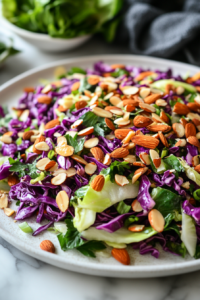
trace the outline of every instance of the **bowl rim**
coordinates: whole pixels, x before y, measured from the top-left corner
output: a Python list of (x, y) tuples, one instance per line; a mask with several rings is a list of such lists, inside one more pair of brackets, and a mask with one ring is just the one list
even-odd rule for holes
[(4, 24), (6, 28), (19, 35), (23, 37), (31, 39), (35, 39), (43, 41), (48, 41), (46, 42), (54, 41), (56, 40), (57, 42), (72, 41), (89, 38), (90, 36), (91, 38), (92, 34), (88, 34), (72, 38), (63, 38), (51, 37), (50, 35), (42, 33), (37, 33), (26, 30), (17, 26), (13, 24), (3, 16), (1, 14), (1, 22), (3, 26)]

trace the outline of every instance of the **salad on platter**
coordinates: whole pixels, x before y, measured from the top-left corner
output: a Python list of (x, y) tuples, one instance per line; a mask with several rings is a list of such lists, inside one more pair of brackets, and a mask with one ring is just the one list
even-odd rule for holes
[[(131, 265), (129, 251), (139, 251), (140, 255), (150, 254), (157, 259), (159, 255), (158, 243), (164, 251), (184, 257), (188, 254), (196, 259), (200, 258), (200, 96), (200, 72), (190, 77), (174, 76), (170, 69), (166, 71), (145, 69), (133, 66), (118, 64), (110, 65), (100, 62), (95, 63), (93, 70), (74, 67), (67, 71), (62, 66), (55, 70), (55, 81), (32, 87), (24, 87), (24, 93), (10, 114), (4, 106), (0, 107), (0, 191), (0, 207), (8, 217), (13, 217), (17, 225), (25, 234), (32, 234), (33, 238), (47, 230), (57, 235), (60, 246), (63, 251), (75, 249), (86, 256), (95, 258), (95, 253), (110, 254), (123, 265)], [(49, 240), (43, 240), (40, 245), (41, 249), (52, 253), (56, 252), (54, 244)], [(28, 223), (30, 217), (35, 218), (38, 228), (34, 231)], [(8, 206), (12, 201), (17, 205), (15, 210)]]

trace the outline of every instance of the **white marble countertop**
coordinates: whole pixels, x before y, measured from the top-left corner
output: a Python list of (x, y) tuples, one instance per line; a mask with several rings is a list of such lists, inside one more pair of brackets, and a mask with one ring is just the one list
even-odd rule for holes
[[(18, 250), (0, 238), (0, 300), (38, 300), (42, 299), (53, 300), (63, 299), (84, 300), (119, 300), (123, 299), (130, 300), (134, 299), (151, 300), (195, 300), (199, 299), (200, 289), (199, 281), (200, 271), (184, 275), (152, 279), (118, 279), (106, 278), (84, 275), (62, 270), (32, 258)], [(21, 73), (34, 67), (42, 65), (48, 62), (70, 57), (86, 55), (118, 53), (130, 53), (127, 47), (120, 45), (116, 46), (112, 45), (106, 45), (102, 40), (94, 39), (79, 48), (67, 53), (57, 54), (43, 53), (15, 37), (15, 45), (24, 52), (9, 59), (6, 63), (0, 70), (0, 84), (1, 84)]]

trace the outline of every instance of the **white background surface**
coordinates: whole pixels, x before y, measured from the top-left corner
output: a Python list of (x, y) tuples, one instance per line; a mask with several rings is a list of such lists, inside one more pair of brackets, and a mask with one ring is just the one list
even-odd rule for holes
[[(55, 299), (86, 300), (113, 300), (124, 299), (129, 300), (133, 299), (144, 300), (173, 300), (171, 299), (180, 300), (184, 299), (193, 300), (199, 299), (200, 288), (199, 283), (200, 272), (191, 273), (187, 275), (153, 279), (114, 279), (83, 275), (67, 271), (62, 270), (36, 260), (24, 254), (16, 249), (0, 238), (0, 300), (21, 300), (46, 299), (51, 300)], [(0, 70), (0, 84), (1, 84), (21, 73), (34, 67), (42, 65), (48, 62), (76, 56), (100, 54), (119, 53), (117, 54), (129, 53), (128, 49), (122, 45), (112, 46), (114, 45), (107, 45), (102, 41), (94, 39), (79, 48), (67, 53), (57, 55), (42, 53), (17, 38), (15, 38), (15, 45), (24, 52), (9, 59), (6, 63)]]

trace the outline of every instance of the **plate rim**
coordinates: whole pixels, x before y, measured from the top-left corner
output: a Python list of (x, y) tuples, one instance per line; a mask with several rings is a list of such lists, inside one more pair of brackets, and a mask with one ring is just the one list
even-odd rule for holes
[[(14, 237), (11, 233), (1, 228), (0, 229), (0, 236), (8, 242), (23, 252), (31, 256), (55, 266), (73, 271), (86, 274), (101, 275), (109, 277), (128, 278), (132, 278), (164, 276), (175, 274), (186, 273), (200, 269), (200, 260), (192, 260), (173, 264), (147, 265), (138, 266), (130, 265), (132, 266), (114, 265), (105, 265), (94, 261), (88, 265), (87, 261), (81, 262), (73, 262), (66, 258), (43, 251), (42, 252), (39, 248), (34, 250), (32, 246), (25, 246), (25, 242)], [(5, 92), (7, 88), (26, 78), (39, 72), (47, 70), (58, 66), (76, 63), (81, 61), (85, 64), (94, 62), (100, 60), (104, 61), (109, 59), (119, 61), (120, 59), (127, 60), (137, 60), (147, 64), (155, 62), (163, 64), (169, 67), (177, 68), (183, 67), (195, 72), (200, 69), (196, 66), (171, 60), (153, 57), (137, 55), (115, 54), (107, 54), (105, 55), (97, 55), (76, 57), (59, 60), (45, 64), (27, 71), (9, 80), (0, 87), (0, 93)], [(105, 274), (108, 270), (109, 272)]]

